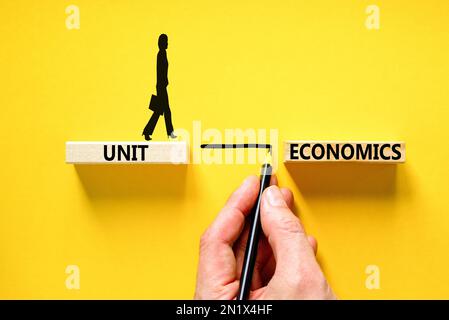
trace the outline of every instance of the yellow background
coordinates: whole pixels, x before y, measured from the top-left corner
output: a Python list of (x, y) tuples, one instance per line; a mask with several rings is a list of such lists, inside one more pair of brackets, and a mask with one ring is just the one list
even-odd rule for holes
[[(194, 289), (199, 237), (218, 212), (230, 192), (248, 175), (258, 173), (255, 165), (226, 165), (74, 167), (65, 163), (65, 140), (142, 140), (140, 134), (150, 114), (147, 108), (149, 95), (155, 91), (155, 63), (158, 35), (163, 32), (169, 35), (169, 94), (175, 127), (191, 130), (193, 120), (201, 120), (202, 128), (271, 128), (279, 130), (279, 139), (404, 140), (407, 144), (407, 162), (403, 165), (281, 165), (278, 174), (280, 183), (294, 190), (297, 208), (307, 230), (319, 241), (319, 259), (334, 290), (342, 298), (449, 298), (449, 218), (448, 167), (449, 1), (153, 1), (74, 1), (0, 1), (0, 35), (1, 105), (0, 298), (192, 298)], [(65, 289), (66, 265), (77, 264), (81, 271), (81, 290)], [(380, 6), (380, 31), (365, 28), (366, 8), (370, 3)], [(79, 5), (81, 30), (67, 30), (65, 8), (70, 4)], [(373, 264), (380, 267), (380, 290), (367, 290), (365, 268)], [(162, 120), (155, 131), (155, 139), (166, 139)]]

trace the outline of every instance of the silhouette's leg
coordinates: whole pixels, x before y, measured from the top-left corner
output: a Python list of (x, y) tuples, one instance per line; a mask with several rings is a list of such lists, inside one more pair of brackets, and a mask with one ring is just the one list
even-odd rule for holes
[(173, 131), (174, 130), (173, 127), (171, 115), (171, 111), (169, 107), (168, 106), (164, 112), (165, 125), (166, 127), (167, 135), (170, 135)]
[(171, 111), (169, 105), (168, 95), (166, 87), (161, 87), (163, 88), (158, 88), (157, 92), (160, 104), (161, 103), (162, 108), (165, 120), (166, 129), (167, 135), (171, 135), (172, 131), (173, 133), (173, 128), (171, 116)]
[(143, 134), (146, 135), (152, 135), (158, 120), (160, 116), (160, 113), (158, 112), (154, 112), (144, 129)]

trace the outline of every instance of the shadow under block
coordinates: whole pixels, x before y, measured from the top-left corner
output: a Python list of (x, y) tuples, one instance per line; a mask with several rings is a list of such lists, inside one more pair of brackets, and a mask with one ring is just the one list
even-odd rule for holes
[(114, 142), (110, 141), (100, 142), (81, 141), (77, 142), (70, 141), (66, 143), (66, 163), (75, 164), (188, 164), (188, 145), (186, 141), (150, 142)]
[(390, 142), (367, 141), (318, 141), (288, 140), (284, 142), (284, 163), (297, 162), (359, 162), (382, 163), (401, 163), (405, 162), (405, 142), (389, 141)]

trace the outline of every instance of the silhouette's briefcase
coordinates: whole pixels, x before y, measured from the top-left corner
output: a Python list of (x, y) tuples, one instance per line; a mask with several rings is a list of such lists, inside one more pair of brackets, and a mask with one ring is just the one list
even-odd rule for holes
[(159, 110), (158, 101), (156, 100), (158, 100), (156, 95), (152, 95), (150, 101), (149, 105), (149, 109), (155, 112), (158, 112)]

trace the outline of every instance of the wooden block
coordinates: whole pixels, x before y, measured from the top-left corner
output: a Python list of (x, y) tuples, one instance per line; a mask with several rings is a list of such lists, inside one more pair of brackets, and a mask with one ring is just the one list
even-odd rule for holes
[(405, 142), (356, 142), (350, 141), (297, 141), (289, 140), (284, 142), (284, 162), (361, 162), (384, 163), (401, 163), (405, 162)]
[(187, 164), (189, 155), (187, 143), (186, 141), (161, 142), (77, 142), (66, 142), (66, 163), (79, 164), (140, 164), (144, 163), (149, 164)]

